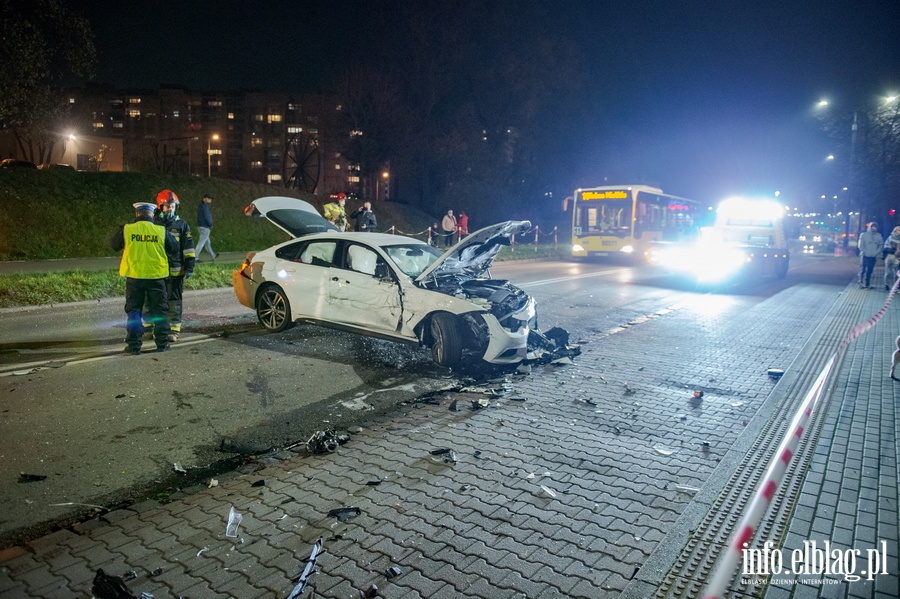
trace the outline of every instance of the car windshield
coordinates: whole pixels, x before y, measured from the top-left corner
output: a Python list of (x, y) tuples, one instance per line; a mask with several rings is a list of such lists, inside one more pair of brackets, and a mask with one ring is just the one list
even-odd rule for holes
[(430, 245), (420, 244), (399, 244), (397, 245), (384, 246), (383, 249), (397, 268), (407, 275), (414, 278), (419, 275), (441, 256), (441, 253)]

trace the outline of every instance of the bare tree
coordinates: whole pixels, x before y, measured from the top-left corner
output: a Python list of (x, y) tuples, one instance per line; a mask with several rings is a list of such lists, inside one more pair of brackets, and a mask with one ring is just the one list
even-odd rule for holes
[(63, 78), (71, 76), (88, 77), (92, 76), (96, 53), (90, 28), (88, 22), (68, 9), (58, 0), (33, 0), (26, 2), (11, 0), (0, 0), (0, 90), (0, 129), (13, 131), (22, 154), (36, 163), (49, 161), (53, 146), (67, 134), (61, 124), (67, 114), (59, 90)]

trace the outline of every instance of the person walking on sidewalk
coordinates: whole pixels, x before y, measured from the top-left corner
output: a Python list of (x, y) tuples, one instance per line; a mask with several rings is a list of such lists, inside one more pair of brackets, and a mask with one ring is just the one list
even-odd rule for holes
[(193, 240), (189, 225), (177, 215), (176, 211), (180, 203), (176, 194), (169, 190), (162, 190), (157, 196), (157, 204), (158, 208), (155, 220), (157, 224), (164, 226), (179, 244), (180, 254), (178, 262), (171, 265), (169, 275), (166, 280), (169, 328), (168, 337), (169, 342), (174, 342), (178, 340), (182, 327), (183, 301), (182, 302), (184, 280), (191, 277), (195, 264), (196, 257)]
[(136, 217), (132, 224), (122, 225), (111, 239), (111, 247), (117, 251), (123, 250), (119, 271), (120, 276), (126, 277), (125, 299), (126, 325), (126, 352), (132, 355), (140, 355), (143, 335), (142, 314), (145, 307), (154, 326), (154, 335), (158, 353), (169, 348), (168, 336), (166, 279), (171, 264), (178, 259), (179, 245), (164, 227), (153, 222), (154, 204), (146, 202), (133, 203)]
[(210, 236), (213, 225), (213, 219), (211, 211), (211, 203), (213, 199), (209, 194), (203, 196), (197, 212), (197, 226), (199, 234), (198, 242), (195, 249), (195, 255), (198, 260), (205, 246), (214, 261), (217, 257), (217, 253), (212, 248)]
[(884, 241), (875, 223), (870, 223), (866, 231), (859, 236), (858, 245), (860, 256), (859, 288), (871, 288), (871, 278), (875, 265), (877, 257), (880, 255)]
[(884, 287), (887, 292), (892, 288), (896, 280), (898, 268), (900, 268), (900, 257), (897, 256), (900, 251), (900, 226), (896, 226), (885, 240), (883, 251), (883, 255), (885, 264), (884, 271)]

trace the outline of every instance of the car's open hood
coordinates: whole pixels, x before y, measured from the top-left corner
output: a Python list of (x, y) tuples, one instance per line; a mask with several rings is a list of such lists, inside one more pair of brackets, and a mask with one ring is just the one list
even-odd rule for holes
[(322, 217), (314, 207), (305, 201), (294, 198), (277, 196), (270, 196), (257, 199), (244, 209), (244, 213), (249, 216), (263, 216), (294, 238), (312, 234), (338, 230), (335, 226)]
[(421, 282), (431, 278), (440, 278), (451, 276), (470, 278), (480, 278), (490, 267), (503, 245), (510, 245), (511, 236), (523, 235), (532, 229), (530, 221), (507, 221), (480, 229), (463, 239), (451, 248), (417, 277), (416, 282)]

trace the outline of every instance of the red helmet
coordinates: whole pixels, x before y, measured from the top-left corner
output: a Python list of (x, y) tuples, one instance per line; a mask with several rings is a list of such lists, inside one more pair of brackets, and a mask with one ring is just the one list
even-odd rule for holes
[(346, 199), (346, 194), (342, 193), (338, 193), (337, 195), (337, 199), (339, 200), (342, 199)]
[(171, 200), (177, 205), (181, 204), (176, 194), (169, 190), (163, 190), (157, 194), (156, 199), (156, 204), (159, 209), (165, 203)]

